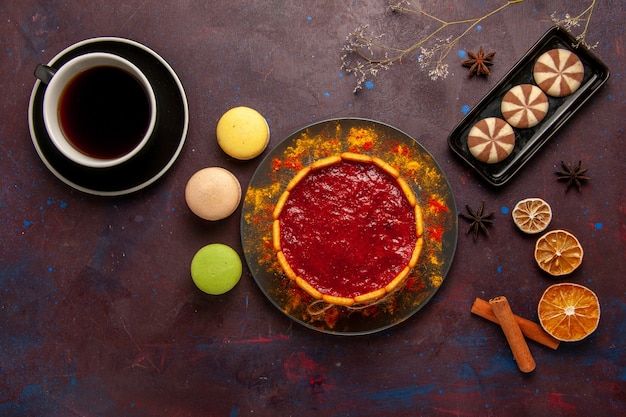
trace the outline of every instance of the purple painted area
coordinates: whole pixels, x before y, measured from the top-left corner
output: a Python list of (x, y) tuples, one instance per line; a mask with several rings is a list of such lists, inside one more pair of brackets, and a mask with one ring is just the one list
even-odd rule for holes
[[(578, 15), (590, 2), (553, 1), (548, 9), (523, 2), (485, 21), (465, 36), (446, 59), (449, 76), (433, 82), (413, 58), (379, 73), (355, 96), (352, 76), (338, 71), (345, 36), (363, 23), (390, 28), (383, 42), (393, 44), (397, 33), (403, 46), (424, 32), (425, 17), (386, 15), (383, 2), (209, 2), (128, 0), (117, 6), (74, 2), (23, 0), (4, 3), (0, 8), (1, 73), (0, 140), (0, 415), (8, 417), (59, 416), (194, 417), (205, 416), (602, 416), (626, 414), (626, 314), (623, 279), (626, 266), (625, 198), (622, 184), (624, 137), (623, 117), (624, 83), (623, 8), (598, 1), (588, 31), (589, 43), (600, 42), (593, 51), (611, 68), (611, 79), (505, 187), (494, 191), (450, 153), (446, 135), (550, 26), (550, 13)], [(188, 267), (196, 250), (209, 243), (226, 243), (243, 255), (239, 232), (241, 209), (224, 221), (209, 223), (196, 218), (185, 205), (184, 186), (193, 173), (207, 166), (223, 166), (237, 175), (244, 191), (261, 159), (237, 162), (226, 157), (215, 142), (215, 124), (221, 115), (236, 104), (254, 107), (270, 121), (270, 150), (292, 132), (312, 122), (335, 117), (368, 117), (390, 124), (419, 140), (442, 166), (461, 210), (485, 200), (486, 211), (496, 211), (489, 238), (472, 239), (461, 220), (455, 261), (440, 290), (424, 309), (396, 327), (369, 336), (341, 337), (317, 333), (293, 322), (278, 311), (258, 288), (248, 267), (232, 292), (212, 298), (196, 290)], [(79, 40), (104, 35), (125, 37), (143, 43), (162, 55), (178, 74), (187, 92), (191, 117), (187, 142), (173, 168), (154, 185), (126, 197), (101, 198), (74, 190), (57, 179), (39, 159), (29, 136), (27, 112), (35, 64), (48, 62), (61, 50)], [(536, 322), (538, 298), (555, 279), (540, 272), (533, 258), (535, 237), (522, 235), (511, 222), (509, 210), (519, 199), (537, 196), (549, 201), (554, 215), (550, 228), (570, 229), (582, 243), (585, 253), (582, 267), (560, 280), (581, 283), (598, 293), (603, 313), (597, 332), (579, 343), (563, 343), (556, 351), (528, 342), (538, 368), (530, 375), (520, 374), (499, 326), (469, 313), (474, 299), (506, 295), (515, 313)], [(451, 19), (475, 17), (505, 1), (487, 2), (421, 2), (428, 12)], [(481, 44), (497, 52), (491, 78), (468, 78), (459, 51), (475, 51)], [(555, 180), (561, 161), (575, 163), (580, 159), (590, 178), (579, 191)]]

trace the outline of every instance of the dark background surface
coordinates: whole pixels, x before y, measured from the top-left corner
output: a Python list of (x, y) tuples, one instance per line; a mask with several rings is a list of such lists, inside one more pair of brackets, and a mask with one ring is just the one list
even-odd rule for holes
[[(449, 151), (446, 137), (463, 116), (552, 25), (551, 14), (578, 16), (592, 2), (527, 0), (506, 9), (466, 33), (446, 59), (450, 73), (446, 79), (434, 81), (417, 65), (416, 53), (374, 78), (371, 87), (353, 95), (354, 79), (339, 68), (346, 35), (364, 23), (390, 43), (406, 47), (437, 26), (425, 17), (388, 14), (385, 1), (193, 1), (189, 0), (59, 1), (0, 1), (0, 149), (0, 242), (0, 416), (410, 416), (414, 415), (459, 416), (603, 416), (624, 414), (626, 407), (625, 251), (624, 136), (624, 1), (598, 1), (586, 36), (596, 55), (611, 68), (611, 79), (506, 186), (494, 190)], [(239, 229), (241, 208), (230, 218), (210, 224), (192, 215), (184, 201), (184, 185), (194, 172), (208, 166), (223, 166), (236, 174), (245, 189), (261, 158), (245, 162), (231, 160), (217, 146), (214, 133), (218, 118), (237, 104), (253, 107), (266, 117), (272, 130), (270, 149), (295, 130), (314, 122), (337, 117), (364, 117), (388, 123), (414, 137), (431, 152), (446, 173), (460, 209), (485, 203), (496, 219), (489, 238), (464, 235), (468, 223), (459, 219), (459, 238), (453, 266), (439, 291), (427, 306), (399, 326), (371, 335), (348, 337), (318, 333), (291, 321), (267, 300), (246, 268), (239, 284), (225, 296), (211, 297), (198, 292), (191, 280), (188, 267), (196, 250), (215, 241), (233, 246), (242, 256)], [(48, 61), (72, 43), (96, 36), (120, 36), (146, 44), (171, 64), (185, 86), (190, 108), (189, 136), (179, 159), (161, 180), (144, 190), (124, 197), (101, 198), (73, 190), (50, 173), (35, 153), (28, 131), (27, 111), (35, 64)], [(603, 310), (598, 330), (584, 341), (562, 345), (555, 351), (529, 341), (538, 368), (530, 375), (519, 372), (499, 327), (469, 313), (474, 297), (507, 296), (516, 314), (536, 321), (536, 304), (547, 285), (565, 280), (586, 285), (597, 293)], [(567, 228), (579, 238), (586, 252), (582, 266), (567, 278), (551, 278), (540, 272), (532, 257), (535, 239), (518, 233), (509, 215), (518, 199), (540, 196), (551, 204), (554, 216), (551, 228)], [(483, 16), (503, 1), (422, 1), (424, 9), (448, 21)], [(468, 78), (457, 52), (482, 47), (497, 52), (489, 79)], [(591, 179), (579, 192), (555, 180), (561, 160), (571, 163), (581, 160)]]

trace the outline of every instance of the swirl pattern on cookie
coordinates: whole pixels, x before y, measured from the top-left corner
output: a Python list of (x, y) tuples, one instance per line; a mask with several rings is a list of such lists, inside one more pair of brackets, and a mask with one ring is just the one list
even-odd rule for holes
[(501, 112), (503, 117), (511, 126), (519, 128), (528, 128), (533, 127), (543, 120), (547, 113), (549, 106), (547, 97), (540, 88), (530, 84), (522, 84), (511, 88), (504, 96), (501, 103)]
[(515, 144), (515, 134), (512, 127), (505, 121), (499, 118), (494, 117), (490, 117), (481, 120), (472, 127), (468, 135), (468, 147), (471, 154), (479, 161), (489, 164), (500, 162), (507, 158), (513, 151)]
[(567, 50), (561, 49), (553, 49), (546, 52), (539, 57), (534, 65), (533, 74), (534, 79), (538, 86), (547, 94), (553, 97), (563, 97), (574, 93), (581, 85), (584, 75), (584, 68), (580, 59), (573, 53)]

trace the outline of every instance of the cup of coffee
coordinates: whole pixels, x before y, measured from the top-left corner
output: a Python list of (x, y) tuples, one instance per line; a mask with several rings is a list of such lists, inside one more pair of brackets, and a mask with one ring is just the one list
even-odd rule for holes
[(70, 160), (82, 166), (93, 168), (104, 168), (117, 166), (137, 155), (149, 142), (154, 129), (157, 115), (156, 98), (150, 82), (138, 67), (123, 57), (108, 53), (95, 52), (79, 55), (56, 69), (40, 64), (35, 71), (35, 76), (47, 85), (44, 93), (43, 104), (43, 119), (48, 134), (55, 147)]

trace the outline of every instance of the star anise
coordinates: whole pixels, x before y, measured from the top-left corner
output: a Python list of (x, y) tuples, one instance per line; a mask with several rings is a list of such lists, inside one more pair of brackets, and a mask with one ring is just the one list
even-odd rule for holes
[(489, 66), (493, 65), (492, 59), (495, 55), (495, 51), (487, 54), (486, 55), (481, 45), (477, 54), (469, 51), (467, 53), (470, 59), (462, 62), (462, 66), (470, 68), (469, 69), (468, 77), (475, 75), (481, 76), (479, 75), (489, 76), (490, 74)]
[(478, 238), (478, 234), (482, 231), (489, 238), (489, 232), (487, 226), (491, 225), (494, 221), (492, 219), (494, 212), (484, 213), (484, 201), (482, 201), (480, 206), (476, 212), (467, 204), (466, 207), (468, 214), (460, 213), (461, 216), (470, 222), (470, 224), (466, 234), (473, 232), (474, 242)]
[(562, 170), (557, 171), (558, 181), (567, 181), (566, 188), (567, 193), (571, 187), (575, 185), (578, 191), (580, 192), (582, 187), (582, 182), (591, 179), (585, 175), (588, 170), (581, 167), (581, 160), (575, 166), (567, 164), (561, 161)]

